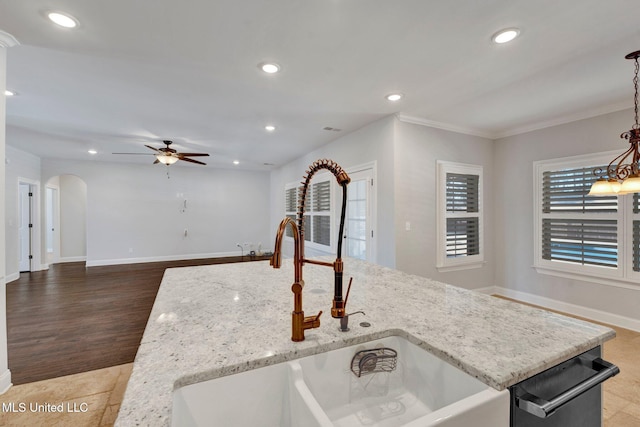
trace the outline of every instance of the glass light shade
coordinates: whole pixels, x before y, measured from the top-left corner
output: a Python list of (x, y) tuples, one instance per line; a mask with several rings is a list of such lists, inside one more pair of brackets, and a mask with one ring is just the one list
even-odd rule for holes
[(590, 190), (588, 194), (590, 196), (606, 196), (615, 195), (618, 193), (614, 189), (613, 183), (610, 181), (614, 181), (617, 184), (616, 189), (620, 185), (617, 181), (613, 180), (606, 180), (602, 178), (597, 179), (592, 185)]
[(632, 175), (623, 181), (619, 194), (626, 194), (640, 192), (640, 175)]
[(156, 155), (157, 160), (162, 163), (166, 165), (170, 165), (175, 163), (179, 160), (178, 157), (170, 156), (172, 155)]

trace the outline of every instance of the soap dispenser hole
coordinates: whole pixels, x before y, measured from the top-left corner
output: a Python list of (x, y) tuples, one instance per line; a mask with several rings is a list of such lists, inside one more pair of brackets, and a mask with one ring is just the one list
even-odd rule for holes
[(369, 327), (372, 325), (368, 322), (361, 322), (358, 324), (362, 327)]

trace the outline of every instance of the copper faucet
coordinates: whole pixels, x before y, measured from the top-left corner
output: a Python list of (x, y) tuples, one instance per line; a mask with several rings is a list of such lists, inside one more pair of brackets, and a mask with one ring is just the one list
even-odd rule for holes
[[(321, 310), (316, 316), (305, 317), (302, 307), (302, 291), (304, 284), (302, 270), (305, 263), (327, 266), (334, 268), (334, 295), (331, 315), (335, 318), (341, 318), (345, 316), (346, 305), (350, 289), (351, 281), (347, 293), (347, 297), (343, 301), (342, 294), (343, 266), (341, 255), (347, 194), (346, 187), (349, 183), (350, 179), (346, 172), (334, 161), (326, 159), (321, 159), (311, 164), (305, 174), (299, 192), (299, 201), (297, 211), (297, 224), (291, 218), (287, 217), (282, 220), (277, 231), (274, 252), (269, 264), (275, 268), (281, 268), (281, 250), (282, 238), (288, 224), (291, 228), (294, 242), (294, 282), (291, 289), (294, 294), (294, 310), (292, 314), (292, 340), (297, 342), (305, 339), (304, 332), (307, 329), (320, 327)], [(342, 203), (340, 225), (337, 246), (337, 257), (335, 262), (331, 263), (314, 260), (304, 259), (304, 218), (306, 197), (310, 181), (314, 174), (321, 169), (326, 169), (333, 173), (338, 183), (342, 188)]]

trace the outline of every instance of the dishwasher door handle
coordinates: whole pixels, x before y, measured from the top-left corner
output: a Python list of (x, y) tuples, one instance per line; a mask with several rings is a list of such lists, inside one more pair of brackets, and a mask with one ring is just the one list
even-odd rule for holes
[(580, 395), (621, 372), (618, 367), (600, 358), (596, 358), (591, 361), (593, 370), (597, 372), (596, 374), (579, 383), (549, 400), (546, 400), (532, 394), (528, 393), (516, 398), (516, 403), (519, 408), (527, 412), (540, 418), (546, 418), (551, 415), (559, 408)]

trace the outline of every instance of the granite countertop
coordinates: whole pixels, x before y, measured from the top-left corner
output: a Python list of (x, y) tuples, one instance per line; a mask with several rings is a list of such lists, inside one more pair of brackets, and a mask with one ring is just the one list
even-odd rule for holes
[[(319, 328), (305, 331), (306, 340), (298, 343), (291, 342), (291, 325), (293, 268), (291, 259), (283, 261), (281, 270), (272, 269), (266, 261), (168, 269), (165, 273), (140, 345), (117, 421), (116, 426), (153, 425), (171, 425), (172, 391), (182, 386), (392, 335), (401, 335), (497, 390), (504, 389), (580, 353), (599, 345), (615, 336), (615, 332), (609, 328), (571, 318), (357, 260), (345, 259), (345, 294), (349, 276), (354, 278), (347, 308), (348, 313), (363, 309), (367, 316), (357, 315), (350, 319), (350, 332), (339, 332), (339, 321), (329, 316), (333, 294), (333, 269), (309, 264), (304, 265), (303, 309), (308, 317), (324, 310)], [(372, 325), (365, 328), (358, 324), (365, 320)]]

